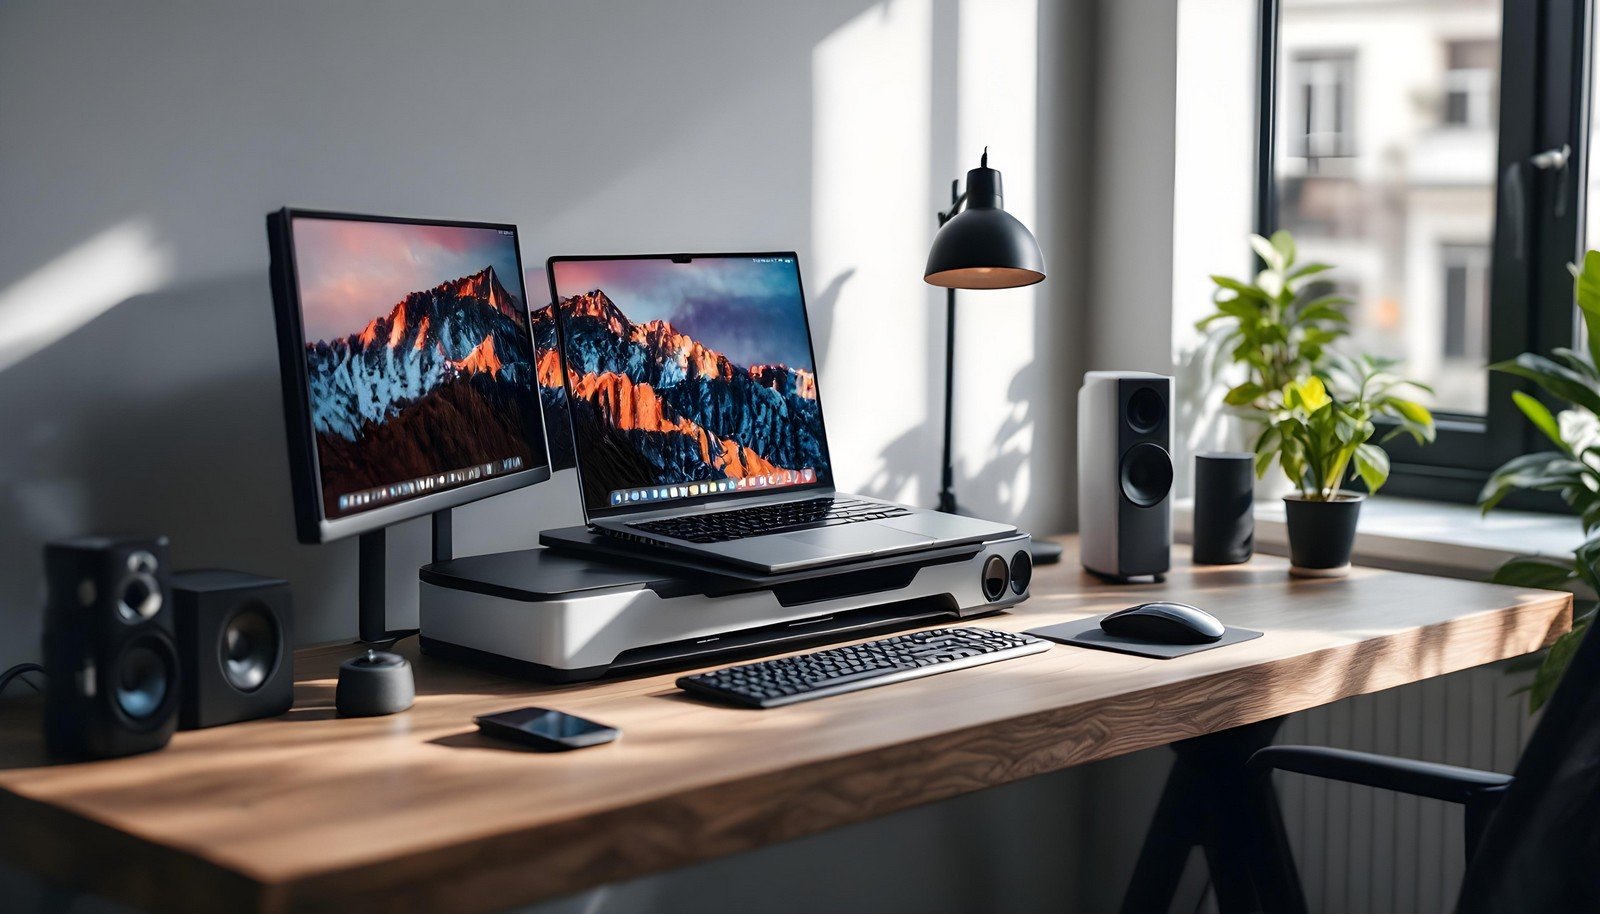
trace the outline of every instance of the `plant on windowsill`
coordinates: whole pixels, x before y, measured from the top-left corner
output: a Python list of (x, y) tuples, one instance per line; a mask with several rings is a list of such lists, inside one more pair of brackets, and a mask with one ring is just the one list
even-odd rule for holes
[(1373, 418), (1384, 416), (1398, 423), (1385, 439), (1405, 432), (1420, 444), (1431, 442), (1436, 434), (1432, 415), (1423, 405), (1396, 393), (1406, 387), (1427, 388), (1392, 374), (1393, 361), (1366, 356), (1351, 359), (1333, 354), (1323, 372), (1288, 382), (1267, 404), (1268, 426), (1255, 444), (1257, 474), (1265, 475), (1274, 457), (1299, 492), (1284, 497), (1291, 556), (1291, 574), (1304, 577), (1337, 577), (1347, 574), (1360, 510), (1365, 495), (1342, 488), (1352, 470), (1373, 494), (1386, 483), (1391, 469), (1386, 452), (1372, 440), (1378, 430)]
[[(1280, 230), (1268, 238), (1251, 234), (1249, 243), (1264, 267), (1252, 277), (1243, 280), (1212, 274), (1214, 311), (1194, 325), (1205, 335), (1204, 361), (1221, 369), (1211, 380), (1216, 381), (1231, 367), (1222, 404), (1238, 423), (1237, 432), (1242, 438), (1235, 447), (1249, 448), (1270, 421), (1270, 413), (1286, 384), (1323, 372), (1331, 344), (1347, 334), (1349, 300), (1335, 294), (1324, 274), (1334, 268), (1326, 263), (1299, 261), (1296, 244), (1290, 232)], [(1267, 481), (1259, 494), (1263, 497), (1278, 497), (1288, 490)], [(1269, 479), (1265, 469), (1257, 477)]]
[(1348, 334), (1348, 318), (1343, 310), (1351, 301), (1331, 293), (1331, 284), (1314, 278), (1334, 267), (1324, 263), (1298, 264), (1296, 245), (1289, 232), (1280, 230), (1268, 238), (1251, 234), (1250, 243), (1265, 267), (1249, 282), (1219, 275), (1210, 276), (1216, 288), (1212, 298), (1217, 310), (1196, 323), (1196, 329), (1207, 333), (1216, 345), (1229, 347), (1230, 361), (1245, 368), (1245, 379), (1228, 390), (1223, 402), (1252, 418), (1264, 422), (1287, 384), (1321, 372), (1325, 368), (1331, 343)]
[[(1557, 492), (1579, 517), (1587, 540), (1569, 557), (1532, 557), (1512, 559), (1501, 566), (1490, 579), (1496, 583), (1600, 594), (1600, 368), (1600, 254), (1598, 250), (1585, 253), (1582, 268), (1568, 265), (1574, 277), (1575, 297), (1587, 334), (1587, 354), (1564, 348), (1554, 348), (1548, 357), (1528, 352), (1489, 368), (1532, 381), (1554, 402), (1564, 407), (1554, 414), (1541, 400), (1520, 390), (1512, 394), (1515, 403), (1532, 424), (1554, 443), (1557, 449), (1515, 457), (1493, 472), (1478, 500), (1485, 514), (1516, 489)], [(1571, 630), (1556, 640), (1541, 657), (1529, 690), (1531, 711), (1539, 709), (1553, 692), (1585, 630), (1595, 616), (1595, 603), (1581, 600)]]

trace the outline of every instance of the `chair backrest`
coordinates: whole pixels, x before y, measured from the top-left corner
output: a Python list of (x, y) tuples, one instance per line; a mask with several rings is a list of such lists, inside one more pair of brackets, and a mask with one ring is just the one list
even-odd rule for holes
[(1600, 630), (1600, 625), (1591, 624), (1579, 643), (1563, 679), (1547, 704), (1515, 770), (1515, 781), (1490, 819), (1469, 865), (1458, 905), (1458, 912), (1561, 911), (1600, 911)]

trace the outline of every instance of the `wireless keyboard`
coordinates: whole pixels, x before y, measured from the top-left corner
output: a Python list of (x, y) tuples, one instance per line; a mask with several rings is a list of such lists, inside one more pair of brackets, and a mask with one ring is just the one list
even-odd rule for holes
[(916, 632), (871, 642), (721, 669), (678, 678), (678, 687), (703, 698), (748, 707), (769, 708), (1018, 657), (1048, 650), (1050, 643), (1031, 636), (970, 627), (955, 627)]
[(843, 498), (823, 498), (759, 505), (738, 509), (688, 515), (630, 524), (633, 529), (699, 543), (714, 543), (749, 537), (903, 516), (911, 513), (907, 509), (894, 505)]

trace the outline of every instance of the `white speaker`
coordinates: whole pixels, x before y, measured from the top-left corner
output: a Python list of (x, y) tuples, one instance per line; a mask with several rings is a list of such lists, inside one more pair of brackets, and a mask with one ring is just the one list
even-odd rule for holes
[(1078, 404), (1078, 501), (1081, 562), (1088, 571), (1115, 581), (1152, 576), (1159, 581), (1170, 568), (1173, 465), (1171, 455), (1172, 377), (1135, 371), (1095, 371), (1086, 373)]

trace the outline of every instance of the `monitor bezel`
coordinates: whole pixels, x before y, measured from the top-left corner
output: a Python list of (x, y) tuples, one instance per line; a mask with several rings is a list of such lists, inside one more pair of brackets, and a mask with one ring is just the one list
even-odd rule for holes
[[(320, 464), (311, 423), (306, 356), (293, 229), (295, 218), (500, 230), (511, 232), (517, 259), (518, 281), (523, 287), (523, 317), (532, 347), (533, 333), (518, 231), (515, 224), (387, 216), (287, 207), (267, 215), (273, 294), (279, 349), (280, 372), (298, 541), (309, 544), (328, 542), (378, 530), (405, 521), (541, 482), (551, 477), (549, 448), (541, 397), (538, 418), (544, 462), (516, 472), (336, 518), (326, 517), (321, 491)], [(533, 396), (540, 397), (535, 374)]]
[[(834, 468), (826, 426), (826, 410), (823, 403), (822, 387), (799, 258), (795, 250), (754, 252), (696, 252), (596, 255), (562, 255), (549, 257), (546, 262), (546, 276), (550, 291), (550, 303), (555, 321), (562, 368), (562, 382), (567, 391), (567, 420), (572, 431), (575, 470), (578, 476), (578, 498), (587, 521), (632, 515), (675, 508), (689, 508), (750, 498), (756, 495), (772, 495), (834, 490)], [(677, 263), (716, 259), (790, 258), (794, 267), (816, 391), (820, 428), (820, 440), (827, 465), (826, 473), (819, 473), (816, 481), (756, 492), (748, 490), (684, 497), (668, 502), (641, 503), (593, 509), (587, 504), (583, 484), (583, 462), (573, 410), (574, 399), (570, 375), (566, 367), (566, 347), (564, 322), (559, 307), (560, 296), (556, 284), (555, 267), (558, 263), (577, 262), (643, 260), (665, 260)]]

